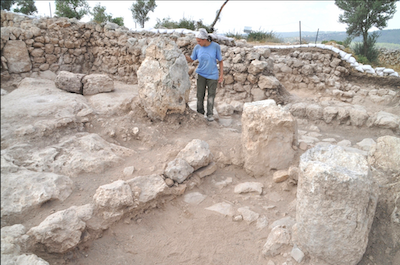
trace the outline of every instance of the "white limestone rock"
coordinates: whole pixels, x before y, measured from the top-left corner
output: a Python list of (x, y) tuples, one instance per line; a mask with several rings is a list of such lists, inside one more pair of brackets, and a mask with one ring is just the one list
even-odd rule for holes
[(139, 96), (144, 109), (150, 118), (155, 119), (163, 120), (168, 113), (183, 113), (186, 108), (186, 104), (189, 100), (189, 96), (190, 82), (188, 72), (189, 69), (185, 57), (174, 42), (166, 38), (156, 38), (148, 46), (146, 50), (146, 57), (137, 72), (139, 89)]
[(281, 85), (278, 79), (274, 76), (267, 76), (261, 75), (259, 78), (258, 86), (262, 89), (277, 89)]
[(262, 252), (264, 256), (273, 257), (279, 254), (284, 247), (290, 244), (290, 240), (291, 238), (289, 230), (285, 228), (277, 226), (273, 228), (268, 236), (267, 240), (263, 247)]
[(357, 143), (356, 142), (356, 146), (362, 150), (367, 151), (368, 151), (372, 148), (371, 147), (375, 145), (377, 143), (371, 138), (366, 138), (361, 141)]
[(198, 192), (193, 192), (191, 193), (185, 194), (183, 199), (186, 203), (190, 204), (194, 204), (197, 205), (201, 203), (207, 196), (202, 194)]
[(136, 207), (139, 194), (135, 197), (135, 194), (133, 193), (129, 184), (122, 180), (118, 180), (109, 184), (103, 185), (99, 187), (93, 197), (93, 200), (98, 212), (102, 217), (103, 219), (108, 220), (110, 219), (117, 220), (120, 218), (129, 207)]
[(14, 256), (20, 254), (22, 248), (26, 247), (26, 246), (29, 236), (26, 235), (26, 227), (21, 224), (14, 224), (16, 225), (2, 227), (1, 230), (1, 256), (6, 255), (12, 255)]
[(139, 204), (144, 204), (154, 199), (158, 196), (163, 194), (168, 187), (161, 175), (154, 174), (147, 176), (140, 176), (126, 181), (130, 186), (132, 191), (140, 191), (139, 200)]
[(71, 176), (78, 176), (80, 172), (95, 173), (103, 172), (107, 168), (116, 165), (121, 162), (123, 157), (134, 154), (133, 150), (124, 147), (109, 143), (96, 134), (84, 133), (79, 133), (72, 136), (69, 136), (62, 139), (59, 144), (53, 145), (32, 154), (29, 163), (27, 167), (33, 170), (48, 171), (52, 171), (62, 173)]
[(260, 195), (261, 195), (262, 191), (264, 185), (262, 183), (258, 182), (243, 182), (245, 183), (241, 183), (235, 186), (234, 191), (234, 193), (240, 194), (243, 193), (249, 193), (254, 192)]
[(244, 167), (247, 173), (257, 177), (264, 176), (271, 169), (275, 169), (279, 170), (287, 168), (291, 165), (294, 158), (295, 152), (291, 146), (297, 146), (298, 137), (297, 132), (297, 120), (288, 112), (276, 105), (274, 100), (267, 100), (249, 103), (245, 103), (242, 116), (242, 135), (241, 139), (242, 143), (244, 162)]
[(65, 210), (59, 211), (49, 216), (37, 226), (30, 229), (27, 233), (33, 239), (35, 243), (39, 243), (45, 246), (46, 251), (50, 253), (64, 253), (76, 247), (81, 241), (82, 234), (86, 227), (85, 221), (89, 219), (91, 214), (83, 216), (79, 208), (86, 207), (85, 205), (80, 207), (73, 206)]
[(364, 156), (353, 152), (348, 152), (339, 146), (330, 145), (326, 147), (320, 146), (307, 150), (301, 157), (300, 164), (301, 173), (298, 181), (297, 195), (296, 218), (297, 223), (294, 235), (294, 241), (302, 250), (331, 264), (357, 264), (361, 259), (367, 247), (369, 233), (375, 213), (379, 190), (370, 173), (368, 164)]
[(218, 203), (206, 208), (208, 210), (216, 212), (226, 216), (231, 216), (231, 218), (234, 214), (234, 210), (232, 205), (228, 203), (224, 202), (220, 203)]
[(390, 113), (383, 111), (378, 111), (372, 118), (371, 116), (372, 125), (378, 127), (386, 129), (391, 129), (395, 131), (399, 129), (400, 127), (400, 117), (391, 113)]
[(180, 158), (186, 160), (190, 166), (191, 166), (196, 170), (202, 167), (206, 166), (212, 162), (212, 156), (208, 143), (202, 140), (196, 139), (194, 139), (186, 145), (186, 147), (179, 152), (176, 158)]
[(66, 71), (60, 71), (57, 76), (55, 80), (55, 84), (58, 88), (68, 92), (72, 92), (80, 94), (82, 94), (82, 89), (83, 87), (82, 80), (85, 76), (85, 74), (73, 73)]
[(249, 224), (250, 224), (258, 219), (260, 215), (257, 213), (249, 209), (249, 207), (240, 207), (242, 208), (238, 208), (238, 212), (242, 215), (243, 219), (244, 220)]
[(358, 105), (354, 105), (349, 111), (351, 124), (355, 126), (363, 126), (369, 117), (369, 116), (366, 110), (363, 106)]
[(383, 171), (400, 173), (400, 138), (392, 136), (382, 136), (377, 139), (376, 145), (372, 146), (368, 154), (368, 162), (370, 166), (374, 168), (383, 170)]
[[(8, 40), (3, 49), (2, 45), (2, 55), (7, 61), (7, 65), (9, 73), (16, 74), (20, 73), (29, 72), (32, 68), (32, 63), (28, 51), (27, 47), (25, 42), (20, 40)], [(2, 34), (4, 29), (2, 26)]]
[(21, 169), (14, 173), (6, 173), (2, 172), (1, 183), (1, 218), (24, 214), (39, 207), (47, 201), (54, 200), (64, 201), (72, 192), (73, 183), (69, 177), (47, 172), (36, 172), (24, 169)]
[(192, 174), (194, 170), (192, 166), (189, 165), (187, 161), (181, 158), (176, 158), (176, 159), (168, 163), (167, 167), (164, 172), (165, 176), (178, 182), (178, 183), (182, 183), (185, 180)]
[(83, 86), (83, 90), (82, 91), (83, 95), (93, 95), (95, 94), (114, 91), (114, 82), (112, 78), (105, 74), (91, 74), (83, 77), (82, 82)]

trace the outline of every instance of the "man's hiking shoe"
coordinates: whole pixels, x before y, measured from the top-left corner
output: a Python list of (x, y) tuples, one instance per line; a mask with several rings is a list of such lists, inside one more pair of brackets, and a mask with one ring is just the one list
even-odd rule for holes
[(207, 120), (210, 122), (214, 121), (214, 117), (210, 115), (210, 116), (207, 117)]

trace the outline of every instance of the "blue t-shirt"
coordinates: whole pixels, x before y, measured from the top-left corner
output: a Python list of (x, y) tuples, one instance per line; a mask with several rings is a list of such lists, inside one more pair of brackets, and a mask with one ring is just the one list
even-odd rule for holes
[(219, 73), (217, 65), (217, 60), (222, 62), (222, 57), (220, 47), (220, 45), (212, 41), (209, 46), (205, 47), (201, 46), (197, 44), (195, 47), (191, 56), (191, 60), (199, 60), (199, 64), (197, 68), (196, 73), (208, 79), (218, 80), (219, 76)]

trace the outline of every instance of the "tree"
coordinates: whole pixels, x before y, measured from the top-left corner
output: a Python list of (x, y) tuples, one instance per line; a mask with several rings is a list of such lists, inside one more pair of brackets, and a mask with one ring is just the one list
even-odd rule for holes
[(14, 8), (13, 12), (17, 12), (22, 13), (27, 15), (31, 15), (38, 12), (34, 0), (17, 0), (17, 8)]
[(92, 12), (90, 12), (93, 17), (93, 21), (94, 21), (99, 24), (110, 20), (111, 19), (111, 15), (110, 15), (105, 12), (106, 8), (106, 7), (100, 5), (100, 3), (99, 3), (94, 7)]
[(55, 0), (56, 6), (56, 10), (55, 14), (60, 17), (62, 17), (75, 18), (79, 20), (85, 15), (89, 13), (89, 6), (86, 0)]
[(145, 28), (144, 27), (145, 22), (149, 20), (148, 14), (151, 10), (153, 12), (154, 10), (157, 6), (155, 2), (155, 0), (147, 0), (149, 1), (141, 0), (137, 0), (136, 3), (133, 3), (130, 10), (131, 10), (134, 21), (138, 22), (140, 24), (141, 28)]
[(113, 18), (112, 15), (105, 12), (106, 11), (106, 7), (105, 6), (101, 6), (99, 2), (93, 9), (93, 11), (89, 13), (93, 16), (93, 21), (100, 24), (101, 23), (106, 22), (108, 21), (116, 24), (120, 26), (124, 26), (123, 18), (121, 17), (119, 17)]
[(12, 5), (17, 1), (15, 0), (1, 0), (1, 10), (6, 10), (11, 11), (11, 9)]
[(371, 50), (373, 47), (377, 37), (375, 32), (373, 36), (367, 33), (373, 26), (381, 30), (387, 26), (387, 21), (392, 18), (396, 10), (396, 2), (399, 0), (366, 0), (362, 1), (346, 0), (335, 0), (335, 4), (345, 12), (339, 16), (339, 22), (347, 24), (346, 33), (352, 38), (362, 36), (363, 42), (362, 55), (367, 57), (371, 62), (375, 58), (368, 58), (369, 54), (375, 54)]
[(111, 18), (110, 22), (114, 23), (120, 26), (124, 26), (124, 21), (123, 17), (114, 17), (116, 18)]

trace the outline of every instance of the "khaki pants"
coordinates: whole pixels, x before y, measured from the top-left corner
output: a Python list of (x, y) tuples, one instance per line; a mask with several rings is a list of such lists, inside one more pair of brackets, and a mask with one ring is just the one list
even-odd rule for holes
[(217, 86), (218, 84), (218, 80), (207, 79), (204, 77), (200, 75), (198, 75), (197, 82), (197, 112), (203, 114), (205, 113), (204, 108), (204, 100), (206, 89), (207, 88), (208, 97), (207, 98), (207, 116), (212, 116), (213, 114), (214, 101), (216, 93)]

